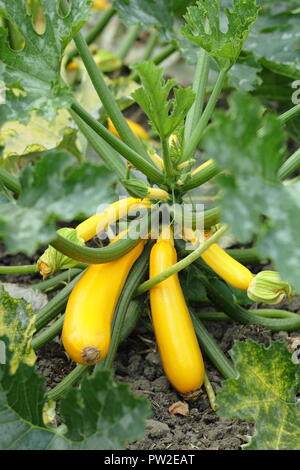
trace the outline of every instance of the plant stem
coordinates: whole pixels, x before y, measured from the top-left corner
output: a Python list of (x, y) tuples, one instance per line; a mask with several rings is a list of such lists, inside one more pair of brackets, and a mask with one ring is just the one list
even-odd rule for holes
[(155, 30), (151, 35), (149, 39), (146, 44), (144, 52), (141, 59), (141, 62), (149, 60), (151, 57), (155, 47), (157, 43), (159, 38), (159, 34), (158, 31)]
[(174, 180), (174, 171), (172, 163), (170, 158), (168, 144), (167, 139), (161, 136), (161, 140), (163, 152), (163, 156), (164, 168), (166, 176), (166, 182), (170, 185), (172, 185)]
[(291, 155), (283, 164), (280, 168), (278, 173), (280, 180), (284, 180), (294, 173), (299, 167), (300, 165), (300, 149), (299, 149)]
[(46, 291), (57, 287), (62, 284), (65, 284), (65, 282), (69, 282), (76, 276), (82, 272), (82, 269), (75, 268), (71, 268), (49, 279), (40, 282), (31, 286), (31, 288), (42, 291)]
[(104, 80), (102, 73), (97, 66), (89, 49), (81, 33), (79, 33), (75, 36), (74, 40), (79, 53), (83, 61), (90, 78), (99, 97), (106, 111), (116, 128), (120, 136), (128, 145), (131, 148), (138, 153), (145, 154), (145, 151), (142, 145), (138, 139), (134, 134), (127, 123)]
[(190, 138), (183, 152), (182, 161), (186, 161), (192, 158), (198, 146), (204, 131), (211, 117), (217, 103), (219, 97), (221, 93), (222, 89), (227, 73), (227, 69), (222, 69), (220, 72), (209, 100), (201, 117), (192, 133)]
[(225, 224), (207, 240), (196, 249), (190, 254), (184, 258), (165, 270), (159, 274), (146, 281), (139, 286), (136, 291), (136, 295), (140, 295), (166, 279), (184, 269), (198, 259), (201, 254), (205, 251), (223, 235), (228, 229), (228, 228)]
[(284, 113), (278, 116), (278, 118), (282, 123), (286, 123), (287, 122), (291, 119), (295, 117), (296, 115), (300, 114), (300, 104), (297, 104), (292, 108)]
[(211, 408), (215, 412), (218, 408), (216, 404), (216, 396), (210, 381), (206, 372), (205, 371), (204, 380), (204, 384), (209, 401)]
[(55, 322), (46, 329), (34, 337), (31, 343), (32, 348), (36, 351), (49, 342), (59, 334), (63, 326), (64, 319), (64, 315), (61, 315)]
[(46, 394), (47, 400), (49, 401), (51, 400), (56, 401), (62, 397), (66, 392), (70, 388), (81, 380), (88, 372), (92, 366), (77, 365), (64, 379), (51, 390)]
[(182, 186), (178, 186), (178, 189), (183, 193), (184, 193), (203, 184), (211, 179), (219, 173), (221, 172), (214, 161), (213, 162), (206, 166), (205, 168), (194, 175), (184, 184)]
[(0, 180), (8, 189), (17, 194), (20, 194), (21, 190), (21, 186), (19, 180), (4, 169), (0, 167)]
[(193, 85), (193, 90), (196, 94), (196, 99), (193, 105), (189, 111), (186, 118), (185, 127), (185, 141), (188, 141), (198, 122), (201, 116), (203, 109), (206, 91), (206, 87), (208, 79), (210, 60), (209, 56), (205, 50), (202, 48), (199, 54), (195, 73), (195, 77)]
[(140, 24), (136, 24), (129, 27), (127, 32), (125, 36), (123, 37), (121, 45), (119, 50), (117, 54), (119, 58), (123, 61), (124, 61), (127, 55), (133, 44), (136, 40), (141, 30)]
[(164, 176), (154, 165), (150, 163), (126, 144), (116, 137), (110, 132), (100, 123), (95, 119), (88, 113), (77, 103), (73, 103), (72, 108), (74, 112), (98, 134), (116, 150), (126, 158), (136, 168), (142, 172), (152, 181), (159, 184), (164, 182)]
[[(268, 318), (297, 318), (298, 314), (282, 310), (270, 309), (251, 309), (250, 312), (261, 317)], [(197, 316), (200, 320), (211, 321), (217, 321), (234, 322), (229, 316), (222, 312), (197, 312)]]
[[(172, 54), (177, 50), (177, 47), (175, 43), (171, 43), (163, 49), (152, 59), (153, 63), (157, 65), (164, 61), (164, 60)], [(130, 80), (137, 81), (139, 80), (139, 76), (137, 72), (133, 72), (128, 78)]]
[(199, 270), (200, 275), (199, 276), (206, 290), (208, 299), (219, 309), (227, 315), (234, 321), (244, 324), (259, 324), (273, 331), (293, 331), (300, 328), (300, 314), (295, 317), (279, 319), (273, 318), (267, 318), (256, 315), (238, 305), (233, 299), (232, 293), (225, 283), (216, 278), (208, 280), (201, 270), (201, 263), (196, 259), (195, 265)]
[(226, 379), (233, 378), (237, 375), (232, 363), (227, 357), (221, 349), (215, 340), (207, 330), (203, 324), (199, 319), (198, 316), (191, 312), (191, 315), (195, 330), (197, 336), (202, 350), (203, 350), (213, 364), (222, 375)]
[(36, 264), (32, 265), (14, 266), (0, 266), (0, 274), (6, 275), (15, 274), (27, 274), (34, 273), (38, 271), (37, 266)]
[[(109, 22), (111, 18), (115, 15), (116, 11), (115, 9), (111, 7), (105, 11), (101, 17), (98, 22), (91, 30), (87, 35), (85, 39), (86, 43), (89, 45), (100, 35), (106, 26)], [(75, 47), (70, 52), (68, 56), (68, 62), (72, 61), (74, 58), (78, 56), (78, 51)]]
[(261, 258), (258, 254), (255, 248), (247, 248), (245, 249), (226, 249), (226, 252), (231, 256), (238, 261), (243, 264), (258, 264), (266, 260)]
[(141, 238), (147, 236), (149, 229), (149, 214), (148, 214), (138, 221), (130, 227), (126, 237), (122, 238), (110, 245), (108, 245), (102, 248), (91, 248), (78, 245), (63, 237), (57, 233), (56, 235), (56, 239), (49, 244), (62, 253), (78, 261), (90, 264), (101, 264), (115, 260), (126, 254), (137, 245)]
[(114, 151), (112, 147), (89, 126), (71, 109), (69, 111), (73, 119), (82, 133), (96, 152), (105, 163), (111, 170), (117, 174), (120, 179), (123, 179), (125, 175), (126, 169), (124, 164), (117, 152)]

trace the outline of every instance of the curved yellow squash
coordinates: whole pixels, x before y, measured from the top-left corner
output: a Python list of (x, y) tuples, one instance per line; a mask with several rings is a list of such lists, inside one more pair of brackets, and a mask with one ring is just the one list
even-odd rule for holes
[(254, 277), (250, 270), (237, 261), (228, 254), (220, 246), (216, 244), (212, 244), (205, 252), (201, 254), (201, 258), (223, 279), (228, 283), (234, 287), (243, 290), (247, 290), (250, 283)]
[[(151, 311), (153, 326), (164, 370), (170, 382), (176, 390), (183, 394), (187, 394), (198, 389), (202, 386), (204, 379), (204, 363), (191, 318), (187, 307), (177, 274), (175, 274), (152, 288), (150, 292)], [(158, 240), (151, 251), (150, 258), (150, 279), (172, 265), (177, 262), (177, 254), (175, 249), (171, 240)]]
[(102, 213), (94, 215), (90, 217), (81, 223), (76, 227), (77, 234), (85, 241), (89, 240), (102, 231), (109, 225), (125, 216), (130, 210), (141, 208), (150, 208), (152, 203), (147, 199), (142, 199), (131, 197), (127, 197), (129, 198), (124, 198), (117, 201), (108, 206)]
[(85, 365), (92, 365), (104, 359), (109, 351), (111, 336), (111, 325), (116, 305), (130, 270), (133, 265), (142, 252), (144, 247), (144, 240), (141, 240), (129, 253), (114, 261), (103, 264), (91, 265), (86, 271), (76, 284), (69, 298), (66, 310), (63, 328), (62, 337), (63, 344), (66, 351), (73, 361)]

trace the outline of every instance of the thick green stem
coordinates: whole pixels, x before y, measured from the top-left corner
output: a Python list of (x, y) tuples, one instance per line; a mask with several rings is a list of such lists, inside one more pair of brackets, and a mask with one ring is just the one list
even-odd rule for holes
[(300, 166), (300, 149), (299, 149), (291, 155), (283, 164), (280, 168), (278, 173), (280, 180), (284, 180), (294, 173)]
[(209, 55), (207, 53), (204, 49), (201, 49), (200, 53), (199, 53), (193, 86), (193, 90), (196, 94), (196, 98), (194, 103), (187, 115), (185, 126), (185, 141), (187, 142), (195, 128), (200, 119), (203, 110), (204, 104), (209, 71), (210, 61)]
[(232, 292), (229, 289), (226, 284), (216, 278), (208, 280), (201, 270), (202, 265), (197, 259), (195, 262), (195, 266), (199, 268), (199, 272), (203, 275), (198, 274), (202, 283), (206, 290), (208, 299), (221, 311), (230, 317), (234, 321), (244, 324), (259, 324), (273, 331), (293, 331), (300, 328), (300, 314), (295, 317), (279, 319), (262, 317), (254, 314), (249, 309), (249, 311), (243, 308), (234, 301)]
[(19, 180), (4, 169), (0, 167), (0, 182), (2, 182), (8, 189), (17, 194), (20, 194), (21, 190), (21, 186)]
[(194, 130), (191, 135), (183, 152), (182, 161), (186, 161), (192, 158), (198, 146), (204, 131), (211, 117), (216, 105), (222, 90), (227, 73), (227, 70), (223, 69), (220, 72), (212, 93), (203, 113)]
[(72, 268), (65, 271), (51, 278), (32, 285), (31, 288), (42, 291), (47, 291), (51, 289), (57, 288), (60, 286), (65, 285), (66, 282), (70, 282), (73, 278), (81, 273), (83, 268), (81, 269), (76, 268)]
[(34, 337), (31, 344), (32, 348), (36, 351), (49, 342), (59, 334), (62, 329), (64, 320), (64, 315), (61, 315), (52, 325)]
[(211, 179), (219, 173), (220, 173), (220, 171), (216, 163), (214, 161), (211, 163), (205, 168), (197, 173), (188, 180), (184, 185), (180, 186), (178, 186), (178, 189), (183, 193), (184, 193), (203, 184)]
[(222, 375), (226, 379), (233, 378), (237, 375), (232, 363), (226, 356), (217, 343), (194, 312), (191, 312), (191, 315), (195, 330), (197, 336), (202, 350), (203, 350), (213, 364)]
[(36, 264), (34, 265), (12, 266), (0, 266), (0, 274), (4, 275), (17, 274), (27, 274), (34, 273), (38, 271)]
[[(87, 35), (85, 39), (86, 43), (89, 45), (97, 39), (97, 38), (102, 32), (106, 26), (109, 22), (111, 18), (115, 15), (116, 11), (115, 9), (111, 7), (105, 11), (101, 17), (98, 22), (91, 30)], [(78, 56), (78, 52), (77, 48), (73, 48), (70, 52), (68, 56), (68, 62), (72, 61), (74, 58)]]
[(179, 272), (187, 267), (200, 257), (200, 255), (205, 251), (223, 235), (228, 229), (228, 228), (225, 224), (207, 240), (196, 249), (190, 254), (170, 267), (165, 270), (159, 274), (146, 281), (139, 286), (136, 291), (136, 295), (140, 295), (171, 276)]
[(146, 44), (143, 55), (142, 54), (141, 62), (146, 61), (148, 61), (151, 57), (155, 47), (157, 43), (159, 38), (159, 34), (158, 31), (154, 31), (151, 35)]
[(300, 114), (300, 104), (298, 104), (286, 112), (280, 115), (279, 115), (278, 119), (283, 123), (285, 123), (299, 114)]
[(248, 248), (244, 249), (227, 249), (226, 252), (231, 256), (238, 261), (243, 264), (258, 264), (262, 262), (262, 261), (266, 261), (268, 260), (262, 258), (257, 252), (255, 248)]
[[(144, 217), (136, 224), (129, 228), (128, 237), (120, 239), (113, 244), (100, 248), (91, 248), (83, 246), (80, 246), (74, 243), (58, 234), (56, 236), (57, 238), (51, 242), (51, 246), (52, 246), (59, 251), (75, 260), (89, 264), (100, 264), (112, 261), (119, 258), (127, 253), (136, 246), (140, 239), (146, 236), (149, 230), (149, 219), (148, 214)], [(134, 236), (131, 238), (132, 232)]]
[[(177, 46), (175, 43), (171, 43), (159, 52), (152, 60), (154, 64), (158, 65), (162, 62), (177, 50)], [(139, 80), (139, 76), (137, 72), (133, 72), (129, 77), (129, 80), (137, 81)]]
[(122, 42), (119, 50), (117, 54), (122, 61), (124, 61), (127, 55), (133, 44), (136, 40), (141, 30), (141, 28), (139, 24), (135, 24), (130, 27), (129, 28), (126, 34), (122, 39)]
[(164, 182), (164, 176), (154, 165), (150, 163), (126, 144), (116, 137), (110, 132), (100, 123), (95, 119), (88, 113), (77, 103), (73, 103), (72, 108), (74, 112), (98, 134), (107, 142), (117, 151), (121, 154), (136, 168), (145, 174), (149, 179), (155, 183), (159, 184)]
[[(294, 318), (298, 317), (298, 314), (283, 310), (269, 309), (251, 309), (250, 312), (261, 317), (268, 318)], [(197, 312), (197, 316), (200, 320), (211, 321), (217, 321), (234, 322), (229, 316), (222, 312)]]
[(216, 411), (218, 409), (216, 403), (216, 397), (215, 393), (208, 376), (206, 372), (205, 371), (204, 380), (204, 384), (209, 401), (211, 407), (213, 411)]
[(109, 168), (117, 174), (120, 179), (123, 179), (125, 176), (126, 170), (124, 162), (121, 159), (117, 152), (114, 151), (112, 147), (89, 126), (70, 108), (70, 114), (80, 130), (87, 140), (107, 166)]
[(172, 186), (174, 179), (174, 171), (172, 163), (170, 158), (169, 151), (168, 143), (166, 138), (162, 137), (161, 138), (163, 152), (163, 156), (164, 168), (166, 176), (166, 182), (170, 185)]
[(81, 33), (79, 33), (75, 36), (74, 40), (79, 53), (83, 61), (90, 78), (99, 97), (105, 109), (115, 126), (122, 139), (127, 143), (129, 147), (133, 149), (138, 153), (145, 154), (145, 151), (142, 145), (138, 139), (134, 134), (127, 123), (104, 80), (101, 72), (97, 66), (89, 49)]
[(51, 400), (56, 401), (62, 397), (66, 392), (70, 388), (77, 383), (89, 372), (90, 368), (89, 366), (77, 365), (64, 379), (51, 390), (46, 394), (47, 400)]

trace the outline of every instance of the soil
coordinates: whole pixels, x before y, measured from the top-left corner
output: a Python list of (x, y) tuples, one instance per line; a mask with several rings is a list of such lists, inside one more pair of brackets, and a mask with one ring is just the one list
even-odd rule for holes
[[(240, 450), (242, 445), (248, 442), (248, 436), (253, 435), (253, 424), (236, 420), (228, 420), (220, 419), (215, 411), (211, 410), (206, 393), (204, 391), (195, 402), (189, 404), (189, 412), (187, 416), (177, 415), (170, 415), (169, 410), (170, 406), (183, 399), (169, 384), (163, 372), (153, 335), (143, 326), (139, 326), (131, 336), (120, 346), (115, 363), (116, 380), (128, 383), (132, 391), (136, 394), (147, 398), (151, 404), (152, 410), (152, 417), (147, 420), (145, 437), (128, 445), (128, 449), (133, 450), (143, 449), (148, 450), (158, 449), (183, 450)], [(271, 333), (259, 325), (248, 325), (230, 324), (223, 322), (205, 322), (206, 326), (223, 350), (227, 352), (236, 340), (242, 341), (250, 338), (267, 346), (270, 340), (276, 340), (287, 341), (289, 336), (287, 332)], [(47, 388), (51, 389), (59, 382), (74, 368), (75, 364), (69, 360), (58, 338), (55, 339), (44, 347), (38, 353), (37, 368), (45, 376)], [(0, 265), (30, 264), (33, 260), (20, 255), (14, 256), (6, 255), (0, 247)], [(216, 392), (220, 389), (223, 379), (206, 357), (205, 362), (208, 375), (213, 387)], [(31, 275), (5, 276), (5, 281), (29, 286), (40, 279), (37, 274)], [(280, 306), (295, 312), (300, 312), (300, 298), (296, 297), (289, 305)], [(293, 332), (290, 336), (299, 336), (299, 332)]]

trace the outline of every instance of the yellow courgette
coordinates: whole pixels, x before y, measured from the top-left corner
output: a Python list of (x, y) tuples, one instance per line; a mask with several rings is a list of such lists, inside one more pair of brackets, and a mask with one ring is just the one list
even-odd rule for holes
[[(153, 287), (150, 291), (151, 313), (154, 330), (164, 370), (170, 382), (176, 390), (183, 394), (189, 395), (198, 392), (204, 381), (204, 365), (202, 356), (193, 325), (185, 300), (177, 274), (175, 274), (166, 280)], [(177, 262), (177, 254), (172, 240), (160, 238), (151, 250), (150, 261), (150, 278), (160, 273)]]
[(62, 337), (63, 344), (66, 351), (72, 360), (83, 365), (92, 365), (104, 359), (109, 351), (111, 336), (111, 325), (116, 305), (130, 270), (133, 265), (142, 252), (144, 247), (144, 240), (141, 240), (129, 253), (114, 261), (105, 264), (91, 265), (86, 271), (76, 284), (69, 298), (66, 310), (63, 328)]

